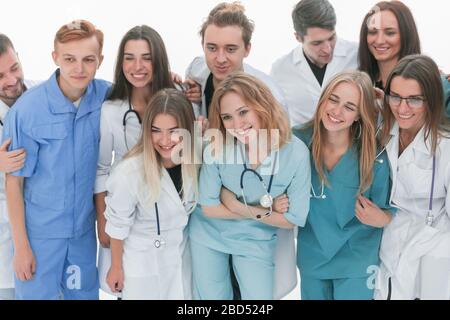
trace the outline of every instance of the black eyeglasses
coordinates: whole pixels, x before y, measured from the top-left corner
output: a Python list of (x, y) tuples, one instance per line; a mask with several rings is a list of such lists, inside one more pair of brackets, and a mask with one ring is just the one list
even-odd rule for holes
[(410, 108), (421, 108), (426, 100), (422, 98), (418, 97), (408, 97), (404, 98), (397, 95), (386, 95), (386, 97), (388, 104), (395, 107), (399, 107), (403, 99), (404, 100), (405, 100), (407, 104)]

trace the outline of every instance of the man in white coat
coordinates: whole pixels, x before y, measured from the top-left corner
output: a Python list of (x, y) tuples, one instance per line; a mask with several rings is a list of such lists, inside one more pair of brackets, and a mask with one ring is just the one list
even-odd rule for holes
[(282, 90), (287, 102), (292, 126), (305, 124), (313, 118), (322, 90), (330, 78), (343, 70), (357, 69), (357, 44), (338, 38), (335, 30), (336, 22), (336, 16), (333, 6), (326, 0), (302, 0), (294, 8), (292, 15), (296, 39), (301, 43), (288, 54), (278, 59), (272, 66), (271, 75)]
[[(197, 116), (207, 117), (214, 91), (218, 84), (230, 74), (236, 71), (243, 71), (257, 78), (265, 83), (279, 103), (287, 110), (287, 105), (281, 90), (270, 76), (244, 63), (244, 59), (251, 53), (251, 39), (254, 28), (253, 22), (246, 17), (244, 7), (238, 3), (233, 3), (220, 3), (210, 12), (200, 31), (204, 56), (195, 58), (188, 67), (186, 73), (187, 82), (193, 84), (198, 83), (201, 88), (201, 101), (199, 107), (195, 112)], [(280, 299), (294, 289), (297, 284), (294, 239), (294, 234), (292, 230), (280, 230), (278, 234), (278, 242), (276, 256), (274, 298)], [(234, 298), (240, 300), (240, 295), (234, 275), (232, 275)], [(195, 84), (193, 90), (197, 90)]]
[[(14, 299), (14, 286), (13, 257), (12, 238), (8, 218), (5, 191), (5, 173), (16, 171), (23, 167), (25, 156), (25, 151), (21, 149), (8, 152), (8, 147), (11, 141), (7, 140), (0, 147), (0, 300), (10, 300)], [(4, 120), (10, 108), (26, 89), (35, 84), (24, 80), (23, 70), (17, 54), (11, 41), (6, 35), (0, 33), (0, 137), (3, 133), (3, 126)]]

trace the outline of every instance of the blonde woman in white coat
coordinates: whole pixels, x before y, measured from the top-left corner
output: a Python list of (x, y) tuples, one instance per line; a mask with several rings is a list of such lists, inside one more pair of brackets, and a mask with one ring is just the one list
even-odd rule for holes
[(111, 253), (109, 248), (110, 240), (105, 231), (105, 220), (104, 216), (106, 191), (106, 181), (110, 174), (111, 170), (123, 157), (129, 151), (137, 144), (141, 131), (141, 122), (146, 108), (153, 94), (164, 88), (174, 88), (168, 59), (164, 43), (157, 31), (147, 25), (140, 25), (132, 28), (124, 35), (119, 46), (115, 69), (114, 82), (112, 89), (107, 101), (103, 104), (101, 116), (99, 154), (95, 192), (95, 199), (97, 214), (97, 229), (100, 246), (98, 263), (100, 286), (103, 291), (112, 294), (106, 282), (106, 276), (110, 266)]
[(186, 227), (189, 219), (189, 214), (196, 208), (197, 186), (197, 166), (193, 163), (190, 150), (194, 150), (193, 143), (195, 117), (190, 103), (183, 94), (174, 89), (163, 89), (153, 96), (143, 118), (143, 131), (139, 142), (113, 171), (106, 183), (107, 191), (105, 216), (106, 220), (106, 232), (111, 238), (112, 261), (107, 278), (108, 285), (114, 293), (122, 291), (122, 299), (191, 299), (191, 267)]
[(386, 149), (391, 167), (392, 188), (391, 205), (398, 209), (391, 222), (384, 230), (380, 252), (381, 264), (375, 294), (375, 299), (399, 299), (403, 300), (422, 299), (450, 299), (450, 133), (448, 124), (443, 123), (443, 92), (438, 67), (430, 58), (420, 55), (412, 55), (402, 59), (394, 69), (388, 79), (386, 89), (386, 104), (384, 110), (384, 123), (382, 134), (382, 142)]

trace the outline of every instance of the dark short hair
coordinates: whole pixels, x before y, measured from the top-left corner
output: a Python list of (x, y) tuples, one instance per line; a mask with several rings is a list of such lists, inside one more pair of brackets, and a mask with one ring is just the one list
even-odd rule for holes
[(4, 54), (9, 48), (12, 48), (14, 51), (14, 47), (10, 39), (4, 34), (0, 33), (0, 55)]
[(333, 7), (328, 0), (302, 0), (293, 8), (292, 16), (294, 28), (297, 33), (300, 37), (304, 37), (307, 33), (307, 29), (314, 27), (330, 30), (334, 30), (336, 25), (336, 16), (335, 11)]
[(370, 51), (367, 43), (368, 29), (368, 22), (371, 17), (378, 12), (384, 11), (388, 10), (394, 14), (398, 22), (401, 41), (401, 47), (399, 55), (399, 60), (408, 55), (421, 53), (421, 48), (420, 41), (416, 25), (412, 14), (410, 10), (406, 5), (399, 1), (383, 1), (378, 3), (368, 12), (363, 21), (361, 27), (358, 57), (359, 69), (368, 73), (374, 83), (378, 80), (379, 72), (378, 63)]

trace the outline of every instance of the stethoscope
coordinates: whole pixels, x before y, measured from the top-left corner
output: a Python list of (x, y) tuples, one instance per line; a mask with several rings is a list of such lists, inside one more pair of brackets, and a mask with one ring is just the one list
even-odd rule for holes
[[(317, 194), (312, 183), (311, 184), (311, 191), (310, 198), (317, 199), (321, 199), (323, 200), (327, 198), (327, 197), (324, 192), (325, 187), (324, 186), (324, 182), (322, 179), (321, 184), (321, 190), (320, 194)], [(384, 146), (377, 154), (375, 157), (375, 162), (382, 164), (384, 163), (384, 159), (379, 159), (380, 156), (385, 152), (386, 148), (386, 146)], [(380, 131), (381, 131), (382, 123), (378, 126), (376, 133), (376, 135), (377, 137)]]
[[(240, 182), (241, 194), (245, 205), (248, 210), (248, 205), (245, 194), (244, 187), (244, 179), (246, 173), (251, 173), (255, 175), (258, 179), (260, 183), (265, 191), (265, 194), (261, 197), (259, 201), (260, 205), (264, 208), (267, 208), (271, 211), (269, 211), (263, 215), (259, 214), (253, 217), (259, 220), (263, 219), (271, 215), (273, 211), (273, 198), (270, 194), (272, 186), (275, 173), (276, 163), (278, 155), (278, 151), (275, 156), (274, 165), (273, 163), (272, 172), (270, 178), (269, 185), (267, 186), (262, 177), (257, 171), (247, 167), (247, 164), (245, 163), (245, 159), (243, 159), (244, 164), (243, 165), (244, 169), (240, 177)], [(244, 153), (242, 149), (241, 150), (244, 158)]]
[(155, 205), (156, 218), (157, 230), (157, 236), (155, 240), (154, 239), (154, 244), (155, 248), (159, 249), (166, 244), (166, 243), (162, 236), (161, 235), (160, 223), (159, 212), (158, 204), (156, 202)]
[[(154, 241), (154, 245), (156, 249), (159, 249), (165, 245), (166, 243), (164, 239), (161, 235), (160, 220), (159, 212), (159, 208), (157, 203), (155, 203), (155, 212), (156, 218), (157, 234), (156, 238)], [(190, 213), (195, 209), (197, 201), (189, 201), (185, 203), (183, 203), (183, 205), (187, 213), (189, 214)], [(189, 209), (186, 207), (189, 206)]]
[(138, 120), (139, 124), (142, 125), (142, 121), (137, 111), (135, 111), (132, 107), (131, 102), (129, 97), (128, 100), (128, 109), (124, 114), (122, 122), (124, 135), (124, 139), (127, 150), (130, 150), (129, 146), (128, 146), (126, 130), (126, 124), (129, 117), (127, 116), (134, 114), (134, 115)]
[(434, 220), (434, 216), (432, 212), (433, 204), (433, 200), (434, 190), (435, 180), (436, 162), (436, 158), (434, 155), (433, 160), (432, 179), (431, 189), (430, 194), (429, 205), (429, 209), (426, 218), (426, 225), (431, 227), (433, 225), (435, 218)]

